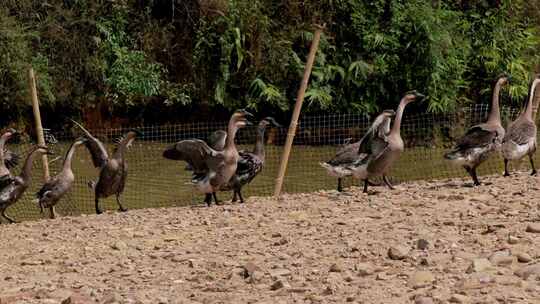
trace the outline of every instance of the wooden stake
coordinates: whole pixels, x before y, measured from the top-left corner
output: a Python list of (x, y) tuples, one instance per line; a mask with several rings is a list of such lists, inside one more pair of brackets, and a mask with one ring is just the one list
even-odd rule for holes
[(321, 35), (324, 28), (324, 24), (323, 26), (317, 26), (310, 49), (301, 85), (298, 91), (295, 106), (288, 131), (283, 153), (281, 158), (279, 171), (276, 180), (274, 195), (277, 198), (281, 193), (282, 187), (287, 167), (291, 149), (296, 131), (298, 121), (307, 87), (320, 40)]
[[(35, 120), (36, 134), (38, 141), (39, 146), (46, 146), (44, 137), (44, 133), (42, 125), (38, 98), (37, 91), (36, 81), (34, 71), (31, 66), (28, 72), (28, 78), (31, 97), (34, 119)], [(47, 182), (50, 177), (48, 162), (48, 158), (46, 154), (42, 154), (42, 159), (44, 176), (44, 181)]]

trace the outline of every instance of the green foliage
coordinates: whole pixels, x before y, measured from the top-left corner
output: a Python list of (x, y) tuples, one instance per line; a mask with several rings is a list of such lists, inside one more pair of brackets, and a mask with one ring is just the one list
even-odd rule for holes
[(370, 1), (342, 0), (302, 1), (238, 0), (155, 0), (147, 1), (125, 0), (107, 1), (69, 0), (44, 2), (36, 0), (7, 0), (0, 3), (0, 110), (12, 116), (2, 120), (16, 120), (28, 106), (26, 72), (31, 64), (37, 72), (41, 103), (52, 109), (78, 109), (92, 103), (106, 102), (113, 107), (124, 109), (126, 105), (141, 108), (162, 104), (171, 107), (199, 107), (225, 109), (248, 107), (256, 111), (285, 112), (290, 110), (296, 96), (313, 34), (313, 22), (326, 23), (307, 93), (304, 110), (308, 112), (359, 112), (370, 114), (385, 108), (393, 108), (404, 92), (415, 88), (428, 96), (426, 107), (431, 112), (451, 111), (467, 103), (489, 101), (493, 79), (502, 72), (510, 73), (515, 81), (504, 90), (504, 102), (519, 104), (527, 92), (528, 77), (539, 68), (540, 57), (538, 53), (540, 21), (539, 0), (465, 1), (378, 0)]

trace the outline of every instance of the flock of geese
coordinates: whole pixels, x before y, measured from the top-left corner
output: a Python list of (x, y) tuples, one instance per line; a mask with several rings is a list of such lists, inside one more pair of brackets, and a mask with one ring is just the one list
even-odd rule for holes
[[(264, 137), (266, 128), (270, 125), (281, 127), (273, 118), (268, 117), (260, 121), (257, 128), (256, 142), (252, 151), (238, 151), (235, 141), (237, 131), (250, 124), (253, 115), (244, 110), (238, 110), (231, 116), (226, 130), (214, 131), (207, 141), (196, 139), (182, 140), (166, 148), (162, 154), (165, 159), (187, 162), (186, 170), (192, 172), (192, 183), (197, 190), (206, 195), (204, 201), (209, 207), (213, 201), (219, 203), (216, 193), (220, 191), (233, 191), (232, 201), (243, 203), (242, 188), (253, 180), (263, 168), (265, 161)], [(477, 167), (495, 151), (501, 151), (504, 158), (505, 171), (504, 176), (509, 176), (508, 162), (528, 156), (532, 167), (532, 175), (536, 174), (533, 158), (536, 148), (537, 129), (533, 115), (533, 98), (536, 87), (540, 82), (540, 76), (535, 76), (529, 87), (529, 94), (524, 108), (516, 120), (510, 123), (505, 131), (501, 123), (499, 99), (501, 89), (509, 80), (508, 76), (503, 75), (498, 77), (494, 87), (490, 111), (486, 122), (471, 127), (456, 143), (455, 147), (443, 157), (462, 167), (470, 174), (475, 186), (480, 184), (476, 172)], [(368, 185), (375, 185), (369, 180), (380, 176), (389, 189), (394, 189), (388, 178), (389, 171), (404, 150), (404, 143), (399, 132), (405, 108), (409, 103), (425, 98), (421, 93), (410, 91), (400, 100), (397, 110), (385, 110), (375, 118), (371, 126), (358, 142), (347, 144), (340, 149), (332, 159), (321, 164), (330, 175), (338, 178), (338, 191), (343, 191), (342, 178), (352, 176), (364, 182), (364, 192), (368, 192)], [(100, 170), (97, 180), (89, 183), (89, 187), (94, 191), (96, 214), (102, 213), (99, 200), (115, 195), (120, 211), (127, 211), (121, 201), (128, 173), (125, 156), (128, 149), (136, 138), (143, 135), (135, 130), (130, 130), (117, 142), (113, 154), (109, 155), (105, 145), (80, 124), (72, 121), (84, 133), (71, 144), (64, 158), (62, 168), (58, 174), (47, 181), (36, 194), (36, 201), (43, 214), (45, 208), (49, 209), (51, 218), (55, 217), (54, 207), (71, 188), (75, 179), (72, 162), (77, 146), (85, 145), (90, 153), (93, 165)], [(17, 135), (17, 130), (9, 129), (0, 136), (0, 215), (11, 223), (16, 221), (6, 214), (6, 209), (18, 201), (30, 185), (33, 160), (38, 154), (51, 154), (46, 146), (35, 146), (29, 151), (19, 175), (13, 175), (10, 171), (20, 163), (19, 156), (6, 148), (6, 143)]]
[[(510, 123), (505, 131), (501, 122), (499, 99), (502, 86), (508, 83), (509, 77), (501, 74), (497, 79), (494, 87), (490, 111), (486, 122), (470, 127), (462, 137), (458, 139), (453, 149), (445, 154), (444, 158), (455, 164), (463, 167), (472, 178), (474, 186), (480, 185), (476, 171), (477, 167), (496, 151), (501, 151), (504, 159), (505, 172), (503, 176), (509, 176), (508, 167), (509, 162), (521, 159), (528, 155), (532, 169), (532, 175), (537, 174), (533, 159), (537, 144), (537, 129), (533, 115), (533, 100), (536, 87), (540, 82), (540, 76), (536, 75), (529, 86), (529, 92), (525, 105), (516, 120)], [(385, 110), (376, 118), (364, 136), (358, 142), (347, 144), (337, 151), (336, 155), (330, 160), (320, 164), (327, 170), (328, 174), (338, 179), (337, 191), (343, 191), (342, 182), (343, 177), (352, 176), (365, 182), (363, 192), (367, 193), (371, 178), (380, 177), (389, 188), (393, 189), (388, 179), (387, 174), (393, 163), (397, 160), (404, 149), (404, 144), (400, 134), (400, 128), (404, 110), (407, 104), (424, 97), (414, 91), (407, 94), (401, 99), (397, 111)], [(395, 119), (390, 129), (391, 120), (395, 115)]]

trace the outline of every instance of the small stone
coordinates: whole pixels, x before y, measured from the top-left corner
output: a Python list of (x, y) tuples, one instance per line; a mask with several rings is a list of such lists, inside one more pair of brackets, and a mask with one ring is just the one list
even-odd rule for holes
[(242, 274), (245, 279), (250, 278), (248, 277), (253, 277), (253, 274), (258, 271), (260, 271), (260, 268), (256, 265), (253, 263), (250, 262), (243, 266), (243, 272)]
[(408, 282), (408, 286), (415, 289), (425, 287), (431, 285), (435, 280), (435, 278), (431, 272), (427, 271), (420, 271), (415, 273), (410, 277)]
[(291, 275), (291, 271), (287, 269), (278, 269), (270, 271), (270, 276), (274, 278), (282, 277), (283, 276), (287, 276)]
[(111, 293), (103, 298), (102, 304), (112, 304), (121, 303), (122, 299), (117, 293)]
[(540, 233), (540, 223), (529, 223), (526, 229), (526, 232), (533, 233)]
[(417, 249), (422, 250), (427, 250), (429, 246), (429, 242), (427, 240), (423, 239), (419, 239), (417, 242)]
[(396, 247), (391, 247), (388, 251), (388, 255), (390, 259), (395, 260), (403, 260), (408, 254), (408, 250), (405, 248), (401, 246), (394, 246)]
[(517, 258), (518, 262), (523, 263), (528, 263), (532, 261), (532, 257), (526, 253), (517, 253)]
[(342, 272), (343, 270), (341, 266), (337, 264), (332, 264), (329, 269), (329, 272)]
[(509, 236), (508, 239), (508, 243), (513, 245), (519, 243), (519, 238), (518, 238), (514, 236)]
[(450, 303), (467, 303), (469, 302), (469, 298), (467, 296), (459, 294), (453, 294), (449, 300)]
[(122, 251), (128, 249), (128, 247), (126, 243), (122, 241), (118, 241), (111, 245), (111, 247), (112, 249)]
[(488, 259), (482, 258), (476, 258), (478, 259), (474, 259), (469, 267), (466, 272), (468, 273), (479, 272), (483, 272), (490, 271), (494, 269), (491, 263)]
[(493, 279), (489, 274), (485, 273), (474, 273), (460, 282), (458, 283), (458, 287), (465, 290), (472, 289), (476, 289), (481, 288), (493, 282)]
[(519, 276), (520, 277), (525, 280), (526, 280), (531, 276), (536, 275), (540, 275), (540, 264), (536, 264), (532, 265), (529, 265), (515, 271), (515, 275)]
[(363, 277), (371, 275), (374, 273), (374, 269), (373, 269), (372, 265), (365, 263), (359, 263), (355, 265), (355, 269), (358, 273), (358, 275)]
[(498, 251), (492, 254), (489, 259), (492, 264), (499, 266), (506, 266), (511, 265), (515, 262), (515, 257), (513, 257), (509, 251), (504, 250), (502, 251)]
[(434, 304), (433, 299), (429, 297), (417, 297), (414, 303), (417, 304)]
[(271, 285), (270, 289), (274, 291), (277, 290), (284, 288), (290, 288), (290, 286), (287, 281), (281, 280), (277, 280)]

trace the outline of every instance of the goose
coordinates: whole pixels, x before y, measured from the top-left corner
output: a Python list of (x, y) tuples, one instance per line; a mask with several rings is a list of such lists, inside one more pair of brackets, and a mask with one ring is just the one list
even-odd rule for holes
[(498, 77), (494, 87), (491, 108), (486, 122), (471, 127), (462, 137), (458, 139), (455, 147), (444, 155), (446, 159), (451, 161), (453, 164), (463, 166), (464, 168), (471, 177), (473, 181), (473, 186), (479, 186), (480, 184), (477, 176), (476, 169), (479, 165), (489, 157), (491, 153), (499, 149), (502, 141), (505, 135), (505, 131), (501, 123), (499, 104), (499, 98), (501, 87), (509, 81), (508, 76), (504, 75)]
[(343, 192), (342, 183), (342, 178), (353, 175), (357, 172), (355, 177), (360, 178), (361, 172), (365, 171), (367, 158), (368, 154), (364, 153), (359, 153), (360, 146), (363, 141), (367, 140), (367, 136), (378, 134), (378, 130), (381, 126), (385, 131), (381, 132), (385, 134), (389, 131), (390, 120), (395, 114), (394, 110), (384, 110), (374, 121), (362, 139), (354, 143), (349, 144), (347, 143), (340, 149), (336, 153), (332, 159), (326, 162), (318, 163), (327, 170), (328, 175), (338, 178), (337, 191), (339, 192)]
[(256, 142), (252, 152), (244, 151), (239, 151), (239, 158), (236, 171), (232, 178), (230, 179), (229, 183), (220, 189), (222, 191), (233, 191), (233, 195), (232, 202), (236, 202), (239, 197), (241, 203), (245, 203), (241, 193), (242, 187), (248, 184), (260, 173), (264, 166), (265, 162), (265, 150), (264, 139), (267, 126), (271, 124), (277, 127), (283, 127), (278, 123), (277, 123), (273, 117), (266, 117), (258, 123)]
[[(358, 153), (368, 153), (367, 162), (365, 172), (361, 174), (355, 173), (356, 177), (364, 179), (364, 193), (368, 193), (368, 180), (374, 177), (382, 176), (383, 181), (392, 191), (394, 188), (388, 179), (387, 174), (395, 161), (399, 158), (404, 149), (404, 143), (400, 133), (402, 119), (405, 107), (410, 103), (418, 99), (423, 99), (425, 96), (415, 91), (411, 91), (406, 93), (399, 103), (395, 116), (395, 120), (391, 128), (388, 133), (388, 125), (378, 129), (375, 136), (369, 136), (369, 140), (363, 141), (359, 148)], [(388, 119), (385, 124), (389, 124)]]
[[(235, 137), (238, 129), (246, 126), (249, 122), (247, 118), (254, 116), (245, 110), (237, 110), (231, 117), (228, 126), (224, 149), (219, 151), (211, 148), (206, 142), (197, 139), (183, 140), (178, 142), (171, 146), (167, 147), (163, 154), (164, 158), (172, 160), (183, 160), (189, 164), (193, 170), (192, 182), (197, 190), (202, 193), (209, 194), (219, 191), (221, 187), (225, 186), (236, 172), (239, 155), (235, 143)], [(207, 195), (204, 202), (209, 206), (211, 205), (211, 198)]]
[(42, 214), (45, 207), (50, 210), (50, 218), (53, 219), (56, 217), (54, 207), (58, 202), (71, 188), (75, 179), (72, 169), (72, 160), (74, 156), (76, 148), (86, 142), (86, 138), (80, 138), (73, 142), (64, 158), (62, 169), (57, 175), (45, 183), (36, 194), (37, 201)]
[(17, 176), (13, 177), (13, 182), (9, 184), (5, 187), (0, 190), (0, 215), (4, 218), (10, 223), (15, 223), (16, 221), (10, 217), (6, 215), (6, 209), (10, 206), (17, 202), (27, 189), (31, 182), (32, 172), (31, 174), (33, 162), (36, 154), (51, 154), (46, 147), (34, 146), (30, 151), (27, 156), (22, 169), (21, 173)]
[(128, 209), (123, 206), (120, 197), (124, 190), (128, 172), (128, 166), (125, 157), (126, 150), (130, 147), (137, 136), (143, 135), (139, 130), (130, 130), (124, 136), (120, 138), (113, 152), (112, 157), (109, 157), (107, 150), (102, 142), (95, 137), (78, 122), (72, 121), (84, 132), (86, 140), (85, 145), (90, 153), (95, 168), (99, 168), (99, 176), (97, 182), (91, 181), (88, 185), (94, 191), (95, 199), (95, 210), (97, 215), (103, 213), (98, 200), (106, 198), (114, 194), (116, 197), (116, 201), (119, 207), (119, 211), (126, 212)]
[(529, 93), (524, 110), (520, 114), (515, 121), (509, 124), (502, 142), (501, 150), (504, 158), (504, 176), (510, 176), (508, 169), (508, 164), (510, 160), (518, 160), (528, 155), (532, 170), (531, 175), (536, 175), (537, 172), (534, 164), (533, 157), (537, 147), (537, 127), (533, 118), (533, 100), (537, 86), (540, 82), (540, 75), (536, 75), (529, 87)]
[(0, 189), (2, 189), (14, 181), (14, 178), (11, 174), (10, 170), (15, 167), (16, 167), (19, 161), (19, 157), (17, 154), (6, 149), (5, 146), (8, 140), (9, 140), (18, 134), (15, 129), (10, 128), (0, 136)]

